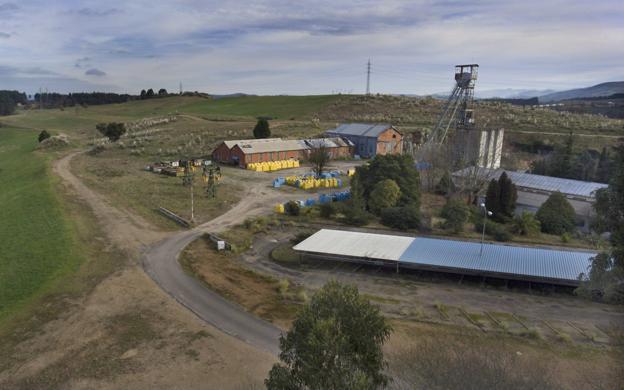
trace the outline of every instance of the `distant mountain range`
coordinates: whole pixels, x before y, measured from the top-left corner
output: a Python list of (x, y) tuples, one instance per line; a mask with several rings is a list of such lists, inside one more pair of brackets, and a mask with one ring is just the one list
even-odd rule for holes
[(608, 82), (599, 84), (589, 87), (562, 91), (538, 96), (540, 103), (549, 103), (564, 100), (599, 97), (604, 96), (609, 96), (618, 93), (624, 93), (624, 81), (620, 81), (616, 82)]
[(557, 92), (556, 90), (544, 89), (546, 90), (526, 89), (518, 89), (508, 88), (506, 89), (486, 90), (482, 91), (476, 90), (475, 93), (475, 97), (479, 99), (499, 98), (506, 99), (523, 99), (541, 96)]

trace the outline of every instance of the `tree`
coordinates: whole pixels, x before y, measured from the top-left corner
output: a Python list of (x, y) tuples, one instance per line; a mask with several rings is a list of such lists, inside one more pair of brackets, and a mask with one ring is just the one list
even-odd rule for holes
[(499, 194), (500, 197), (498, 202), (499, 208), (498, 218), (494, 216), (497, 220), (504, 221), (505, 219), (509, 219), (513, 217), (516, 205), (517, 197), (517, 191), (516, 187), (506, 173), (507, 172), (503, 172), (499, 178), (498, 182)]
[(147, 95), (146, 91), (143, 89), (142, 91), (141, 89), (140, 95), (140, 99), (142, 100), (146, 99)]
[(393, 207), (396, 205), (401, 195), (401, 191), (397, 183), (391, 179), (386, 179), (377, 183), (370, 195), (368, 203), (369, 208), (374, 214), (379, 215), (383, 209)]
[(46, 139), (50, 138), (51, 136), (46, 130), (42, 130), (38, 136), (38, 142), (40, 143)]
[(420, 212), (415, 206), (411, 205), (400, 207), (393, 207), (382, 209), (381, 214), (381, 223), (387, 226), (397, 229), (402, 230), (415, 229), (420, 227)]
[(445, 171), (442, 176), (435, 188), (435, 192), (440, 195), (449, 196), (456, 191), (456, 187), (450, 175), (449, 171)]
[(126, 131), (125, 125), (122, 123), (112, 122), (110, 123), (101, 123), (96, 125), (96, 129), (103, 135), (107, 137), (112, 142), (117, 141)]
[(274, 365), (265, 381), (267, 389), (372, 389), (384, 387), (390, 379), (383, 373), (386, 365), (383, 355), (382, 347), (392, 331), (391, 327), (376, 306), (371, 305), (368, 300), (359, 294), (355, 286), (343, 285), (335, 281), (330, 281), (311, 298), (310, 302), (301, 309), (287, 334), (280, 336), (280, 362)]
[(16, 104), (15, 102), (10, 95), (11, 94), (5, 93), (8, 91), (0, 91), (0, 116), (10, 115), (14, 113), (15, 112)]
[(449, 198), (444, 206), (441, 211), (441, 217), (445, 218), (444, 227), (447, 229), (451, 230), (455, 233), (459, 233), (463, 231), (465, 223), (466, 223), (470, 215), (470, 210), (466, 204), (459, 199)]
[(619, 145), (615, 150), (615, 154), (613, 162), (613, 174), (606, 189), (599, 190), (596, 196), (595, 207), (598, 223), (594, 225), (602, 231), (611, 232), (610, 239), (611, 248), (599, 254), (593, 259), (591, 269), (582, 286), (581, 291), (585, 290), (591, 292), (596, 291), (598, 296), (605, 300), (620, 303), (624, 303), (624, 145)]
[(530, 212), (525, 211), (521, 213), (523, 214), (517, 216), (513, 219), (511, 228), (514, 233), (519, 234), (525, 236), (534, 236), (540, 233), (541, 226), (540, 221), (536, 219), (535, 215)]
[(330, 156), (328, 152), (327, 148), (324, 143), (320, 142), (320, 143), (314, 145), (310, 153), (309, 158), (310, 163), (313, 164), (313, 170), (316, 176), (316, 177), (320, 177), (323, 172), (325, 167), (330, 160)]
[(570, 178), (585, 181), (590, 181), (594, 180), (597, 170), (597, 166), (598, 162), (593, 156), (589, 150), (585, 150), (575, 158), (572, 171)]
[(486, 193), (485, 204), (487, 210), (492, 212), (494, 216), (500, 213), (500, 189), (498, 181), (496, 179), (492, 179), (489, 184)]
[(160, 88), (158, 92), (158, 96), (167, 96), (168, 94), (167, 90), (163, 88)]
[(272, 135), (271, 134), (270, 128), (267, 119), (261, 118), (260, 118), (255, 126), (253, 130), (253, 134), (256, 139), (268, 138)]
[(418, 209), (420, 206), (420, 177), (415, 165), (412, 157), (408, 155), (377, 155), (368, 165), (357, 167), (356, 172), (357, 180), (354, 186), (353, 178), (351, 184), (352, 190), (355, 188), (362, 193), (363, 198), (367, 201), (370, 199), (370, 195), (378, 182), (387, 179), (393, 179), (399, 187), (402, 195), (396, 205), (403, 206), (411, 205)]
[(546, 233), (560, 235), (573, 232), (575, 229), (576, 214), (574, 209), (561, 192), (554, 192), (549, 197), (541, 206), (537, 212), (535, 217), (541, 222), (541, 230)]
[(155, 94), (152, 88), (149, 88), (146, 93), (146, 97), (147, 99), (152, 98), (153, 98)]
[(611, 163), (609, 153), (607, 147), (603, 147), (597, 165), (596, 172), (594, 180), (601, 183), (608, 183), (610, 174), (610, 169)]

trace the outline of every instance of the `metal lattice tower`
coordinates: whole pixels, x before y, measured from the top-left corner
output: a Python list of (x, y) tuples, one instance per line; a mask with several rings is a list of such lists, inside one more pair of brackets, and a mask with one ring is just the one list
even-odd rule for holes
[(435, 127), (427, 139), (426, 144), (433, 145), (441, 145), (445, 140), (451, 128), (465, 127), (468, 128), (474, 126), (473, 110), (471, 109), (474, 93), (474, 88), (478, 73), (479, 64), (470, 64), (466, 65), (455, 65), (455, 78), (456, 84), (444, 107)]
[(207, 166), (205, 165), (203, 169), (203, 179), (206, 184), (206, 192), (210, 198), (216, 198), (216, 192), (218, 181), (222, 178), (220, 167), (213, 164)]

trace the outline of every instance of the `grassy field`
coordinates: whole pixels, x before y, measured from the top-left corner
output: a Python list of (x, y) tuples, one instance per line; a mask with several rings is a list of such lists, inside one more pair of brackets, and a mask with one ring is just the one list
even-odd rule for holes
[(70, 273), (78, 268), (83, 259), (80, 251), (76, 244), (67, 216), (63, 213), (50, 172), (47, 156), (35, 151), (36, 143), (36, 132), (3, 128), (0, 132), (0, 239), (2, 246), (0, 253), (0, 322), (16, 310), (47, 291), (59, 277)]

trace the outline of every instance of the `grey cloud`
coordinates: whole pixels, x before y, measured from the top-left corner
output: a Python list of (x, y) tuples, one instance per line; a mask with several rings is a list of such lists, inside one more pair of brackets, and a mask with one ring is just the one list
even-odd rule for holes
[(74, 66), (77, 68), (88, 67), (91, 60), (91, 58), (89, 57), (81, 57), (83, 58), (78, 58), (75, 62)]
[(90, 68), (92, 69), (88, 69), (85, 73), (85, 75), (99, 77), (106, 76), (106, 73), (96, 68)]
[(19, 7), (14, 3), (4, 3), (0, 4), (0, 13), (5, 12), (14, 11), (19, 9)]
[(3, 32), (0, 32), (0, 38), (4, 38), (7, 39), (11, 37), (11, 34)]
[(105, 9), (82, 8), (75, 12), (83, 16), (92, 17), (100, 17), (107, 16), (119, 13), (121, 12), (120, 10), (115, 8)]
[(28, 76), (53, 76), (58, 75), (58, 73), (38, 67), (19, 68), (14, 66), (0, 65), (0, 75), (5, 76), (21, 76), (25, 75)]

